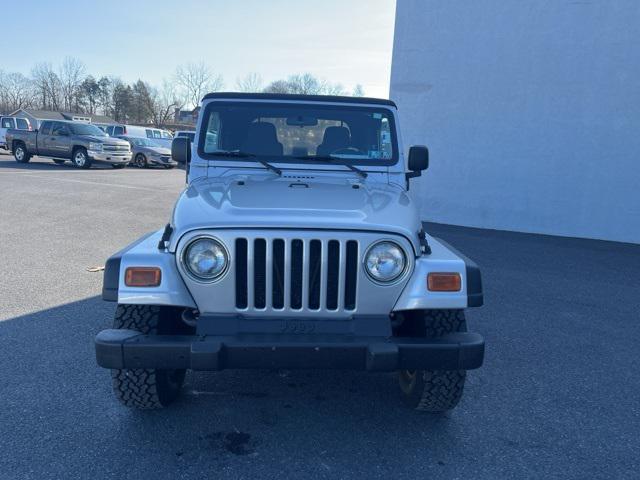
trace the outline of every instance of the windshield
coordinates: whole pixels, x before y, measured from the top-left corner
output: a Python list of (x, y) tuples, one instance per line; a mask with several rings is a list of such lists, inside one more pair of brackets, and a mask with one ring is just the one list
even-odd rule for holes
[(108, 136), (102, 130), (94, 125), (89, 124), (77, 123), (68, 123), (69, 127), (72, 133), (76, 135), (87, 135), (103, 137)]
[(391, 165), (397, 162), (397, 150), (392, 112), (382, 107), (370, 107), (303, 104), (279, 104), (271, 102), (251, 103), (211, 102), (207, 107), (203, 116), (204, 126), (200, 134), (198, 150), (202, 158), (217, 159), (221, 152), (239, 152), (263, 157), (272, 162), (315, 162), (328, 163), (335, 159), (355, 165)]

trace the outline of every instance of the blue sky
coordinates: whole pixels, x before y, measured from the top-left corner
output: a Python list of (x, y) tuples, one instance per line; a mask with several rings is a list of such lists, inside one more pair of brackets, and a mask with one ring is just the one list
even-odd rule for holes
[(268, 0), (204, 1), (194, 0), (160, 1), (141, 0), (115, 1), (37, 0), (23, 1), (9, 0), (2, 8), (9, 18), (26, 19), (19, 22), (8, 21), (3, 24), (3, 38), (21, 38), (2, 49), (0, 69), (28, 73), (36, 62), (48, 61), (57, 66), (65, 56), (77, 57), (85, 63), (89, 72), (97, 76), (114, 75), (131, 82), (139, 78), (156, 85), (173, 74), (176, 64), (203, 61), (224, 76), (226, 89), (232, 90), (238, 78), (250, 72), (260, 72), (265, 83), (295, 73), (310, 72), (329, 81), (342, 83), (348, 90), (360, 82), (368, 96), (388, 97), (395, 8), (395, 0)]

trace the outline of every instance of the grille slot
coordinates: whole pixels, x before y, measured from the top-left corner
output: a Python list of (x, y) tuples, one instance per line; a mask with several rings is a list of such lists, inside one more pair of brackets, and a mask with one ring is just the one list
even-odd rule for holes
[(291, 297), (290, 304), (292, 309), (302, 309), (303, 265), (303, 242), (297, 239), (292, 241), (291, 246)]
[(256, 239), (254, 242), (254, 306), (258, 309), (262, 309), (266, 307), (266, 241), (263, 239)]
[(346, 273), (344, 295), (345, 295), (344, 304), (346, 310), (354, 310), (355, 308), (357, 284), (358, 262), (358, 243), (352, 240), (347, 242), (346, 247), (346, 262), (345, 260)]
[(337, 310), (338, 306), (338, 292), (340, 255), (339, 242), (335, 240), (330, 240), (328, 246), (328, 260), (327, 283), (327, 291), (326, 308), (329, 310)]
[(309, 274), (309, 296), (308, 303), (309, 309), (316, 310), (320, 309), (321, 279), (321, 242), (318, 240), (312, 240), (309, 245), (309, 266), (308, 270)]
[(236, 307), (242, 309), (247, 308), (248, 304), (247, 275), (247, 239), (238, 238), (235, 243), (236, 256), (235, 260), (236, 272), (235, 270), (236, 288)]
[(284, 250), (285, 246), (284, 240), (280, 239), (273, 240), (273, 256), (272, 279), (272, 305), (274, 309), (280, 309), (284, 308), (284, 284), (285, 254)]
[(330, 311), (334, 312), (344, 310), (352, 311), (356, 309), (357, 287), (359, 272), (359, 244), (356, 240), (269, 238), (236, 238), (235, 243), (235, 304), (237, 309), (278, 310), (288, 309), (315, 312)]

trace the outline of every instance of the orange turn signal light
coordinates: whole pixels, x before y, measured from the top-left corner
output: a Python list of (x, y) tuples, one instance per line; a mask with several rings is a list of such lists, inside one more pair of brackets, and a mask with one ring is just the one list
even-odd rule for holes
[(161, 281), (161, 270), (157, 267), (128, 267), (125, 272), (125, 285), (136, 287), (152, 287), (159, 286)]
[(428, 274), (427, 279), (427, 286), (429, 291), (446, 292), (461, 291), (461, 277), (459, 273), (451, 272), (433, 272)]

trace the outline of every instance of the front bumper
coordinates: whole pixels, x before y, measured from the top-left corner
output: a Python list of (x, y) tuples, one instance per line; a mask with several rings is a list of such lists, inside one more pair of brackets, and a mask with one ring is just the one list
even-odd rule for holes
[(132, 157), (132, 153), (110, 152), (106, 152), (88, 151), (88, 154), (92, 161), (111, 163), (114, 164), (118, 164), (129, 163)]
[(162, 369), (188, 369), (199, 370), (296, 368), (305, 369), (346, 369), (376, 371), (392, 371), (401, 369), (448, 370), (466, 370), (478, 368), (482, 365), (484, 354), (484, 339), (476, 333), (451, 333), (435, 339), (368, 337), (356, 337), (347, 335), (241, 334), (230, 336), (207, 335), (201, 336), (173, 336), (147, 335), (131, 330), (108, 329), (101, 332), (95, 338), (97, 364), (104, 368), (117, 369), (157, 368)]
[(147, 156), (147, 162), (149, 165), (160, 166), (174, 166), (174, 167), (178, 165), (178, 163), (169, 158), (168, 160), (163, 160), (163, 159), (151, 156)]

